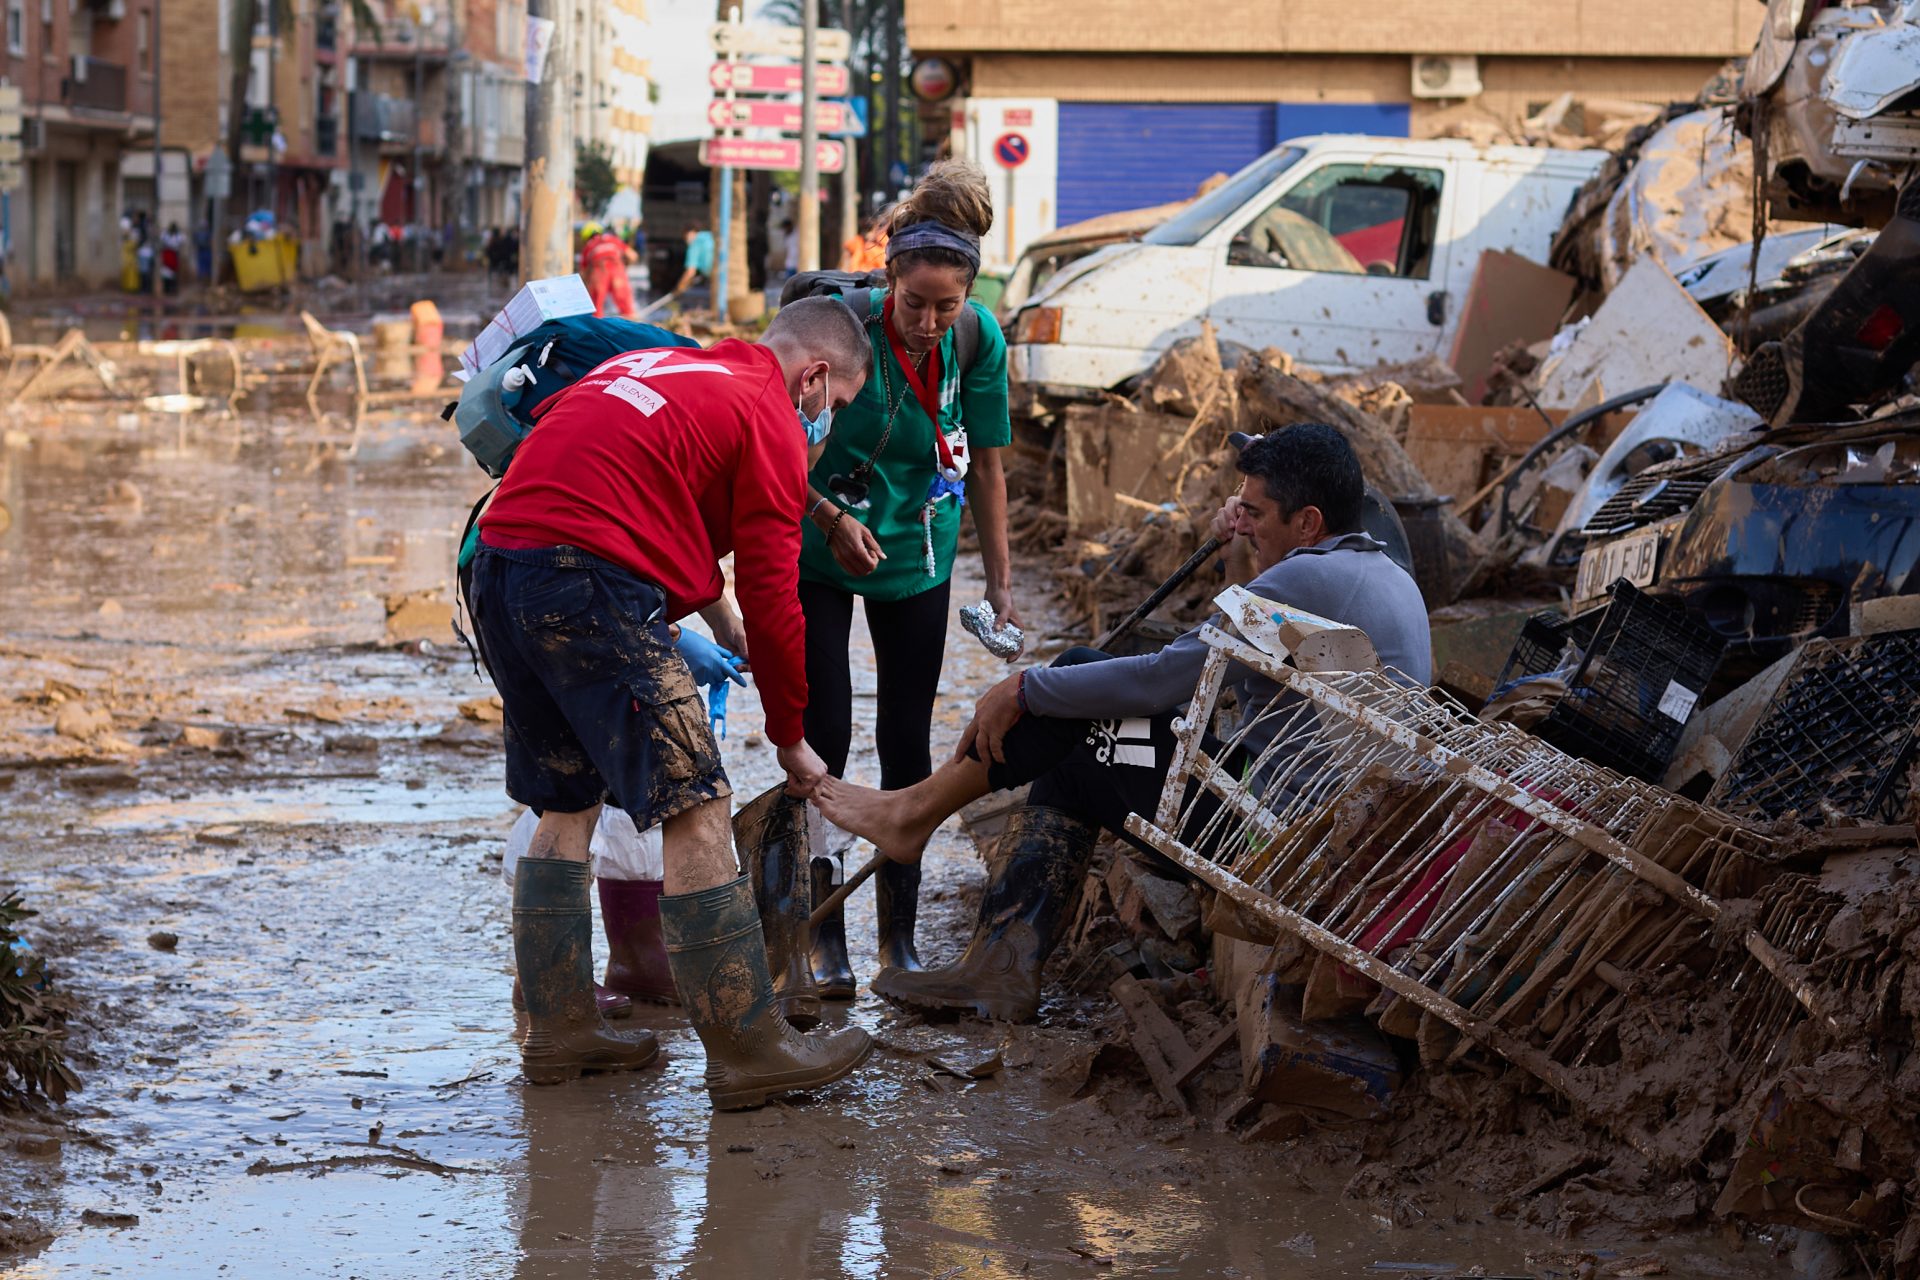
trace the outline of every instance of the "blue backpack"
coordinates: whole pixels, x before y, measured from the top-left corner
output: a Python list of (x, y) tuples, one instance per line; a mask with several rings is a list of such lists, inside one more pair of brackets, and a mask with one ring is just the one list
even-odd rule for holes
[(560, 394), (607, 360), (631, 351), (664, 347), (699, 347), (696, 341), (648, 323), (574, 315), (547, 321), (515, 340), (503, 356), (467, 382), (450, 412), (464, 446), (489, 475), (501, 478), (519, 444)]

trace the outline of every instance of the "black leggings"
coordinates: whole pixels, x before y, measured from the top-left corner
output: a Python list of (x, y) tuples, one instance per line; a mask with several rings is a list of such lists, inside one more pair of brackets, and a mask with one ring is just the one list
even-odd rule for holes
[[(874, 648), (877, 683), (875, 742), (880, 763), (880, 788), (894, 790), (910, 786), (931, 774), (931, 717), (943, 664), (951, 583), (944, 582), (924, 592), (898, 601), (865, 600), (866, 617)], [(806, 623), (806, 671), (808, 700), (804, 716), (805, 737), (835, 777), (844, 776), (853, 732), (849, 642), (854, 596), (832, 585), (801, 579), (798, 595)]]

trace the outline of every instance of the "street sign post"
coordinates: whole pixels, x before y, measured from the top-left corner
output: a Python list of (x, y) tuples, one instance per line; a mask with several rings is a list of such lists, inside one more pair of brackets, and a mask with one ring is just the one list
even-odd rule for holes
[[(700, 162), (709, 167), (730, 166), (736, 168), (778, 171), (798, 171), (801, 167), (802, 153), (800, 140), (789, 138), (760, 141), (736, 138), (709, 138), (701, 141), (699, 151)], [(837, 140), (823, 139), (817, 144), (816, 157), (819, 170), (824, 173), (838, 173), (845, 166), (846, 146)]]
[[(786, 132), (797, 132), (801, 129), (802, 111), (800, 104), (759, 101), (728, 101), (716, 100), (708, 106), (708, 120), (713, 129), (763, 128)], [(854, 113), (845, 103), (823, 101), (815, 114), (821, 134), (861, 133), (861, 126)]]
[[(709, 84), (716, 93), (788, 94), (801, 92), (802, 87), (801, 67), (797, 64), (759, 64), (722, 62), (710, 65)], [(817, 64), (814, 70), (814, 84), (821, 97), (839, 97), (848, 94), (850, 82), (847, 69), (841, 65)]]
[[(764, 56), (798, 59), (803, 55), (803, 28), (755, 26), (729, 23), (715, 23), (710, 30), (711, 45), (716, 55), (741, 57)], [(818, 33), (814, 57), (820, 62), (844, 62), (851, 54), (852, 44), (850, 34), (845, 30), (822, 29)]]

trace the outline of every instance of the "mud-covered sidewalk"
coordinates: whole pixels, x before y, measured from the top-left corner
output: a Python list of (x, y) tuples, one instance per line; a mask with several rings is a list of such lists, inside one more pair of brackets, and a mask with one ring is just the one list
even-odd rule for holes
[[(508, 898), (498, 866), (514, 808), (504, 796), (486, 683), (459, 648), (390, 630), (385, 599), (443, 585), (468, 505), (484, 481), (438, 420), (375, 421), (353, 460), (309, 443), (299, 423), (165, 424), (132, 415), (11, 429), (0, 457), (0, 811), (0, 888), (18, 887), (41, 913), (27, 928), (74, 1004), (71, 1062), (86, 1086), (62, 1108), (0, 1115), (0, 1268), (18, 1276), (831, 1275), (871, 1276), (1552, 1274), (1555, 1256), (1627, 1259), (1657, 1247), (1624, 1232), (1564, 1241), (1504, 1224), (1442, 1171), (1421, 1195), (1354, 1190), (1355, 1166), (1316, 1162), (1288, 1143), (1245, 1144), (1172, 1113), (1128, 1080), (1085, 1089), (1104, 1002), (1057, 998), (1038, 1029), (921, 1024), (864, 994), (847, 1015), (876, 1033), (882, 1050), (848, 1083), (752, 1114), (714, 1115), (701, 1086), (698, 1041), (670, 1015), (638, 1011), (666, 1044), (665, 1068), (536, 1091), (519, 1078), (509, 1002)], [(944, 831), (929, 856), (921, 954), (940, 962), (963, 945), (979, 871), (970, 840)], [(1657, 1243), (1667, 1275), (1784, 1275), (1763, 1245), (1703, 1237)], [(956, 627), (935, 729), (940, 750), (999, 666)], [(739, 793), (752, 796), (779, 776), (753, 695), (735, 698), (726, 756)], [(858, 973), (874, 972), (871, 897), (850, 909)], [(1021, 600), (1037, 614), (1052, 584), (1036, 569)], [(872, 671), (856, 676), (856, 715), (872, 716)], [(1213, 1067), (1217, 1094), (1238, 1074), (1229, 1054)]]

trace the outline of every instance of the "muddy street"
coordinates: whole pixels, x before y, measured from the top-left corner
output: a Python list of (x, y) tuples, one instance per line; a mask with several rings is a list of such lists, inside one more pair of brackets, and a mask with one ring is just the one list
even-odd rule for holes
[[(7, 816), (0, 875), (42, 913), (26, 927), (74, 1002), (72, 1062), (85, 1084), (63, 1109), (0, 1119), (1, 1266), (15, 1276), (1221, 1275), (1283, 1277), (1523, 1272), (1523, 1260), (1556, 1242), (1497, 1221), (1470, 1195), (1343, 1194), (1355, 1169), (1313, 1163), (1283, 1143), (1244, 1144), (1167, 1110), (1140, 1089), (1083, 1090), (1100, 1010), (1067, 999), (1051, 1005), (1040, 1029), (922, 1024), (864, 993), (846, 1014), (876, 1035), (880, 1051), (851, 1079), (816, 1095), (745, 1114), (714, 1114), (702, 1089), (700, 1045), (673, 1015), (636, 1011), (663, 1039), (665, 1067), (538, 1090), (521, 1080), (513, 1034), (507, 892), (498, 868), (514, 806), (504, 797), (488, 686), (456, 645), (392, 638), (383, 599), (440, 587), (479, 476), (436, 421), (379, 421), (353, 461), (313, 449), (296, 430), (255, 422), (185, 432), (140, 418), (14, 431), (0, 455), (0, 493), (13, 519), (0, 541), (0, 802)], [(949, 827), (930, 854), (922, 955), (944, 961), (963, 944), (979, 875), (971, 841)], [(955, 626), (935, 738), (949, 742), (998, 664)], [(751, 691), (734, 700), (727, 763), (742, 797), (779, 777)], [(1706, 1240), (1661, 1245), (1671, 1275), (1755, 1275), (1763, 1258)], [(856, 676), (856, 776), (871, 775), (872, 671)], [(875, 971), (871, 896), (855, 896), (849, 919), (857, 973)], [(1578, 1242), (1616, 1259), (1651, 1247), (1625, 1234)], [(1039, 610), (1045, 580), (1036, 568), (1022, 591)]]

